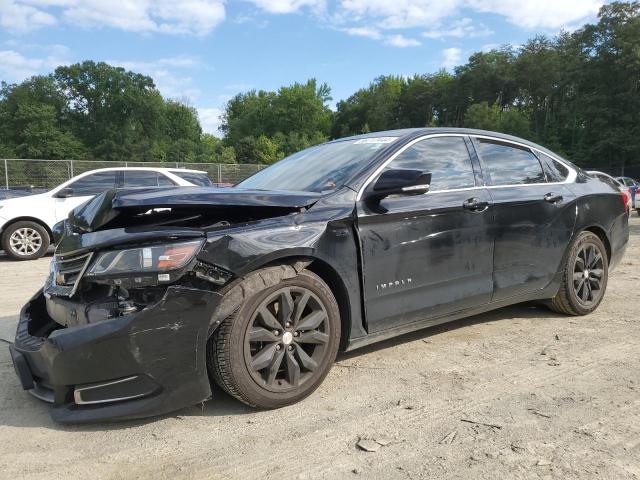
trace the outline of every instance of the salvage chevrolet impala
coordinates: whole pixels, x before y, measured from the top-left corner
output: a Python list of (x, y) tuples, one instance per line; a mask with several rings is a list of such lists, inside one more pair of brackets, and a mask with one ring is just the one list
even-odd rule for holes
[(597, 308), (605, 293), (609, 271), (620, 261), (628, 241), (628, 221), (621, 192), (539, 145), (518, 138), (485, 131), (450, 129), (410, 129), (369, 134), (338, 140), (301, 151), (260, 172), (231, 189), (194, 188), (110, 190), (83, 204), (53, 230), (58, 244), (45, 285), (22, 309), (11, 355), (23, 388), (51, 404), (53, 419), (62, 422), (90, 422), (157, 415), (210, 399), (214, 382), (242, 402), (260, 408), (278, 408), (304, 399), (321, 384), (340, 350), (349, 350), (397, 335), (515, 303), (534, 300), (567, 315), (585, 315)]

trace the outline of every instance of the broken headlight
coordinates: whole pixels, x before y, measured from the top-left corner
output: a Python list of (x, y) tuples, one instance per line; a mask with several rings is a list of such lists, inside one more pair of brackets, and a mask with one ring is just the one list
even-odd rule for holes
[(171, 272), (183, 268), (192, 260), (202, 244), (201, 240), (158, 245), (153, 245), (128, 249), (108, 251), (99, 254), (88, 270), (87, 275), (93, 277), (117, 277), (121, 275), (127, 276), (132, 275), (146, 281), (137, 283), (146, 283), (154, 277), (160, 282), (169, 282), (175, 279)]

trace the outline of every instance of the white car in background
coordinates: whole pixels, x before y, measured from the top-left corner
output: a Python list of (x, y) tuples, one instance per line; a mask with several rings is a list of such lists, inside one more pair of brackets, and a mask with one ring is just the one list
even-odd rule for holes
[(19, 260), (27, 260), (41, 257), (46, 253), (52, 240), (51, 232), (54, 225), (67, 217), (70, 211), (94, 196), (112, 188), (161, 187), (186, 186), (212, 186), (211, 182), (204, 171), (181, 169), (145, 167), (120, 167), (94, 170), (83, 173), (67, 181), (50, 191), (44, 193), (0, 201), (0, 234), (1, 248), (9, 257)]

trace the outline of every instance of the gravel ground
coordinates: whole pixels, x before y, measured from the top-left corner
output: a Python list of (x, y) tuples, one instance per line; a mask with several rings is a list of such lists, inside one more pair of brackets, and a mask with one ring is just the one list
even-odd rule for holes
[[(545, 309), (522, 304), (409, 335), (341, 356), (321, 388), (305, 402), (276, 411), (255, 412), (217, 391), (212, 401), (152, 420), (112, 424), (64, 427), (50, 421), (48, 407), (19, 388), (6, 347), (0, 347), (0, 478), (72, 479), (179, 478), (301, 478), (485, 478), (640, 479), (640, 260), (640, 219), (634, 214), (631, 220), (632, 236), (625, 260), (611, 276), (606, 298), (597, 312), (585, 318), (558, 316)], [(18, 264), (0, 258), (0, 338), (12, 340), (18, 309), (42, 283), (50, 259)], [(373, 451), (362, 451), (357, 442)]]

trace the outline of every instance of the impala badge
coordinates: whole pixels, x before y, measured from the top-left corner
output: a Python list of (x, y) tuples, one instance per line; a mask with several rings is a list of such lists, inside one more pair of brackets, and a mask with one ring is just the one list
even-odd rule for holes
[(386, 283), (376, 284), (376, 291), (379, 291), (388, 289), (409, 286), (412, 282), (412, 278), (408, 278), (404, 279), (396, 280)]

